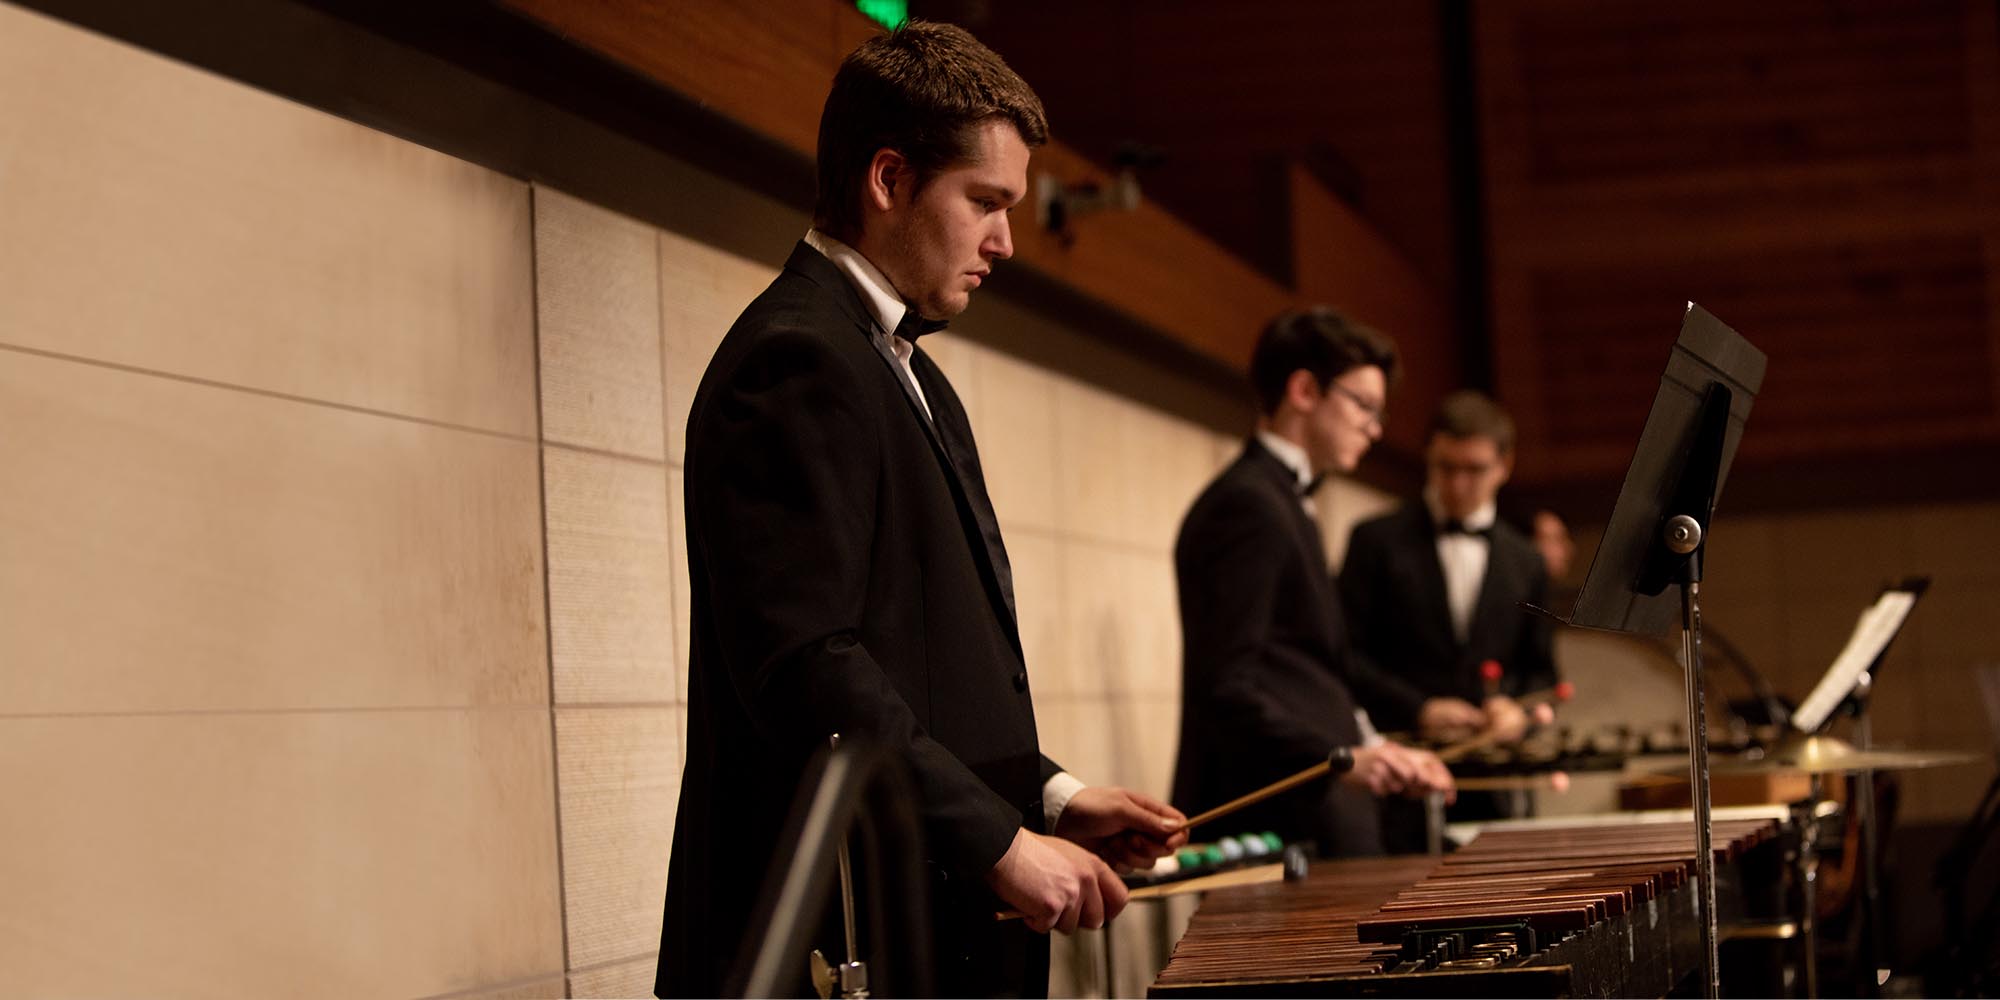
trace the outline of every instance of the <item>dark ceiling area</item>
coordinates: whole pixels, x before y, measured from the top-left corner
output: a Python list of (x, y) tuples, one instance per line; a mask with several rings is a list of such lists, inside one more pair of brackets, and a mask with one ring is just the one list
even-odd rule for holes
[(1651, 5), (1555, 0), (1272, 0), (1248, 4), (918, 0), (912, 14), (962, 22), (995, 47), (1045, 97), (1057, 137), (1109, 167), (1135, 147), (1156, 156), (1138, 169), (1145, 194), (1277, 281), (1288, 281), (1293, 233), (1283, 172), (1301, 166), (1380, 232), (1446, 308), (1466, 353), (1452, 367), (1514, 409), (1523, 431), (1520, 484), (1549, 497), (1600, 489), (1623, 469), (1687, 300), (1699, 301), (1770, 354), (1771, 366), (1731, 488), (1739, 502), (1784, 507), (1991, 496), (2000, 486), (2000, 32), (1991, 0), (1695, 2)]

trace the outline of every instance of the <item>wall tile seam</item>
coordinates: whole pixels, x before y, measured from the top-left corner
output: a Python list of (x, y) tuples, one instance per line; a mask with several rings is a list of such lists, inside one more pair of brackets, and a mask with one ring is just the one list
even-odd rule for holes
[(1174, 547), (1171, 542), (1158, 546), (1098, 536), (1067, 529), (1040, 529), (1018, 524), (1011, 528), (1006, 520), (1001, 520), (1002, 536), (1015, 532), (1057, 542), (1076, 544), (1103, 549), (1115, 550), (1122, 553), (1150, 556), (1171, 557)]
[(655, 458), (557, 439), (544, 437), (541, 442), (544, 447), (556, 449), (573, 454), (610, 459), (650, 467), (672, 467), (665, 459)]
[(1164, 693), (1154, 691), (1107, 693), (1068, 691), (1034, 692), (1034, 702), (1045, 704), (1058, 704), (1068, 706), (1150, 703), (1180, 705), (1182, 698), (1178, 692)]
[[(566, 970), (570, 964), (570, 943), (568, 871), (564, 842), (561, 742), (555, 703), (558, 687), (554, 609), (549, 492), (548, 446), (544, 444), (535, 449), (536, 471), (544, 643), (542, 654), (547, 684), (546, 715), (550, 770), (547, 788), (550, 797), (558, 943), (561, 953), (561, 964)], [(546, 385), (542, 362), (541, 249), (537, 227), (539, 188), (531, 184), (528, 188), (528, 214), (527, 237), (529, 245), (530, 345), (536, 441), (546, 441)], [(566, 976), (563, 980), (565, 995), (570, 991)]]
[(526, 703), (439, 705), (326, 706), (159, 709), (122, 709), (83, 711), (23, 712), (0, 712), (0, 721), (20, 721), (42, 719), (123, 719), (201, 717), (272, 717), (318, 715), (364, 715), (391, 714), (509, 712), (538, 713), (548, 711), (551, 706), (549, 702), (538, 701)]
[(562, 981), (567, 986), (565, 972), (559, 971), (516, 978), (495, 983), (483, 984), (465, 989), (443, 993), (426, 995), (416, 1000), (459, 1000), (486, 996), (495, 993), (517, 989), (554, 981)]
[(157, 378), (180, 383), (362, 415), (530, 445), (538, 443), (539, 434), (527, 435), (424, 417), (208, 378), (53, 351), (0, 341), (0, 351), (71, 363), (138, 376)]
[(687, 703), (677, 700), (671, 701), (628, 701), (606, 702), (560, 702), (549, 706), (557, 712), (584, 710), (635, 710), (686, 709)]
[(647, 960), (657, 960), (659, 956), (658, 948), (645, 952), (629, 955), (621, 958), (599, 961), (567, 969), (565, 974), (573, 975), (604, 970)]

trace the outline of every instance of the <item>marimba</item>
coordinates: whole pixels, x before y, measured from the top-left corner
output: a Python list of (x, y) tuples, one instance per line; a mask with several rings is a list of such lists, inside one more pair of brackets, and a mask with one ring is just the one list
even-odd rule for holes
[[(1694, 883), (1694, 829), (1690, 822), (1489, 830), (1452, 855), (1347, 860), (1316, 864), (1305, 879), (1207, 895), (1149, 994), (1156, 997), (1231, 996), (1661, 996), (1702, 963)], [(1718, 820), (1714, 825), (1719, 914), (1726, 920), (1744, 913), (1744, 879), (1777, 884), (1779, 864), (1776, 820)]]

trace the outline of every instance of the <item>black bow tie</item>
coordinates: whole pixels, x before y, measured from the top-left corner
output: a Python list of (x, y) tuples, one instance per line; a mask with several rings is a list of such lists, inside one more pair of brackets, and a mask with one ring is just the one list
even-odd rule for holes
[(1317, 491), (1323, 484), (1325, 480), (1324, 474), (1312, 478), (1298, 486), (1299, 495), (1303, 497), (1309, 497)]
[(947, 327), (949, 321), (925, 319), (915, 308), (907, 308), (893, 335), (914, 344), (923, 335), (940, 331)]
[(1470, 528), (1462, 521), (1455, 519), (1447, 519), (1439, 524), (1437, 530), (1439, 535), (1464, 535), (1490, 539), (1493, 531), (1492, 525), (1477, 529)]

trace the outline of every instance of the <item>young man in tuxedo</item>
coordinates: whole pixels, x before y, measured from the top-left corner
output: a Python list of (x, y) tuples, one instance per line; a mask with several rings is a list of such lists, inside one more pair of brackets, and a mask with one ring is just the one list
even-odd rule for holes
[[(896, 755), (912, 775), (931, 877), (936, 988), (944, 995), (1042, 995), (1048, 982), (1046, 930), (1099, 926), (1126, 902), (1112, 865), (1143, 865), (1184, 842), (1176, 810), (1125, 789), (1085, 787), (1040, 753), (1007, 558), (963, 405), (916, 340), (962, 311), (993, 265), (1013, 253), (1008, 211), (1026, 195), (1029, 150), (1046, 139), (1040, 100), (995, 54), (954, 26), (914, 23), (861, 44), (838, 71), (820, 123), (815, 221), (777, 279), (742, 314), (716, 350), (693, 401), (686, 446), (686, 515), (693, 594), (687, 756), (670, 870), (657, 990), (660, 995), (719, 995), (732, 962), (761, 932), (751, 913), (809, 758), (834, 734)], [(1000, 908), (1022, 910), (1025, 921), (996, 922)]]
[[(1478, 392), (1464, 391), (1445, 397), (1433, 421), (1426, 449), (1427, 480), (1421, 499), (1354, 527), (1339, 578), (1348, 618), (1354, 624), (1355, 672), (1367, 677), (1368, 711), (1383, 727), (1413, 730), (1433, 738), (1448, 739), (1490, 730), (1503, 742), (1520, 738), (1530, 719), (1516, 698), (1556, 684), (1551, 623), (1520, 608), (1521, 602), (1543, 603), (1549, 577), (1535, 543), (1497, 516), (1497, 495), (1513, 469), (1514, 427), (1499, 405)], [(1497, 797), (1468, 795), (1459, 803), (1456, 818), (1490, 818), (1502, 814)], [(1391, 847), (1419, 847), (1410, 816), (1391, 817)], [(1491, 660), (1502, 667), (1497, 683), (1482, 676), (1481, 666)]]
[(1451, 776), (1434, 755), (1384, 742), (1369, 727), (1350, 689), (1348, 636), (1309, 497), (1322, 475), (1351, 472), (1382, 431), (1381, 419), (1397, 357), (1387, 338), (1326, 308), (1285, 313), (1265, 327), (1254, 350), (1250, 374), (1262, 410), (1256, 429), (1240, 456), (1203, 491), (1183, 521), (1175, 552), (1184, 642), (1183, 713), (1173, 801), (1190, 812), (1212, 807), (1332, 756), (1348, 768), (1340, 778), (1312, 784), (1251, 807), (1228, 821), (1238, 829), (1273, 830), (1288, 840), (1314, 841), (1324, 856), (1381, 854), (1375, 796), (1451, 790)]

